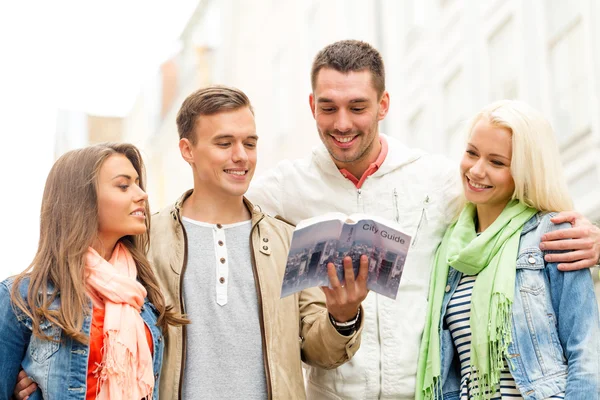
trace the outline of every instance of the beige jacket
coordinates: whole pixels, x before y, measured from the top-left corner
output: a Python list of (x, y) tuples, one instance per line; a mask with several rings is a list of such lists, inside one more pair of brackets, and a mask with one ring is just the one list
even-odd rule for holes
[[(254, 273), (260, 314), (260, 323), (263, 340), (264, 365), (269, 399), (305, 399), (305, 393), (301, 360), (311, 365), (329, 369), (334, 368), (349, 360), (359, 348), (362, 326), (351, 336), (340, 335), (330, 323), (325, 305), (325, 299), (320, 289), (314, 288), (280, 299), (281, 287), (293, 226), (264, 214), (245, 199), (245, 203), (252, 214), (252, 228), (250, 241), (252, 248)], [(166, 303), (172, 305), (177, 312), (185, 313), (182, 288), (186, 265), (187, 251), (186, 234), (181, 221), (180, 211), (184, 200), (192, 193), (190, 189), (175, 204), (164, 209), (152, 216), (152, 231), (149, 258), (166, 299)], [(186, 327), (170, 327), (167, 335), (159, 388), (161, 400), (181, 399), (182, 380), (185, 372)], [(188, 316), (192, 321), (198, 316)]]

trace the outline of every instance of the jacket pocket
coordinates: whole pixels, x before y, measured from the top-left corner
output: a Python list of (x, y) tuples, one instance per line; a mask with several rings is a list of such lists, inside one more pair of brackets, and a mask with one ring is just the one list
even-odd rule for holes
[(529, 250), (521, 252), (518, 257), (516, 266), (517, 270), (517, 283), (519, 288), (522, 293), (525, 292), (533, 294), (538, 294), (544, 291), (545, 287), (545, 275), (543, 270), (545, 266), (542, 252), (538, 249), (534, 250)]
[(29, 353), (31, 358), (38, 363), (43, 363), (58, 351), (60, 346), (61, 330), (58, 326), (52, 324), (45, 320), (40, 323), (40, 329), (44, 335), (46, 335), (53, 340), (43, 339), (32, 334), (29, 346)]

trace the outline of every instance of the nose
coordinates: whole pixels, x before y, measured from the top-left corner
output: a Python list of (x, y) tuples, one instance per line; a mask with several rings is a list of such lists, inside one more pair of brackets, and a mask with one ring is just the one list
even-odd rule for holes
[(350, 116), (347, 111), (342, 109), (337, 113), (336, 118), (334, 124), (334, 129), (340, 132), (344, 133), (350, 131), (352, 128), (352, 122)]
[(135, 194), (135, 202), (147, 201), (148, 197), (147, 193), (139, 186), (136, 185), (137, 190)]
[(240, 143), (233, 146), (232, 156), (232, 160), (236, 163), (242, 162), (246, 162), (248, 160), (248, 156), (246, 150), (246, 149), (243, 143)]
[(482, 178), (485, 177), (485, 169), (484, 162), (480, 157), (470, 169), (470, 174), (474, 177), (478, 178)]

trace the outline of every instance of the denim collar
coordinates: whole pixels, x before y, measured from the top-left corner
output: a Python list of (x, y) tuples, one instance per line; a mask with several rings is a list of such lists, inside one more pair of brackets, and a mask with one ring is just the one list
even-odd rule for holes
[(541, 218), (541, 213), (537, 212), (539, 213), (536, 214), (525, 223), (521, 232), (521, 236), (522, 236), (534, 229), (540, 224)]

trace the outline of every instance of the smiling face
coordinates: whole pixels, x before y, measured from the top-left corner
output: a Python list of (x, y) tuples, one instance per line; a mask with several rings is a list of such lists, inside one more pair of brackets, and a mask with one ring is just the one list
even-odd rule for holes
[(97, 183), (98, 219), (98, 237), (103, 244), (110, 245), (115, 243), (124, 236), (142, 234), (146, 232), (145, 210), (147, 195), (139, 185), (139, 175), (128, 158), (122, 154), (114, 154), (106, 158), (99, 170)]
[(180, 140), (180, 149), (183, 157), (192, 167), (195, 181), (194, 186), (195, 192), (214, 197), (226, 196), (241, 197), (247, 190), (253, 176), (256, 164), (257, 154), (256, 148), (258, 138), (253, 114), (248, 107), (242, 107), (235, 110), (222, 112), (211, 115), (203, 115), (197, 119), (193, 132), (195, 143), (185, 138)]
[(385, 91), (379, 99), (375, 88), (371, 72), (367, 70), (356, 72), (343, 73), (330, 68), (323, 68), (318, 72), (313, 92), (310, 97), (310, 104), (320, 137), (338, 168), (345, 168), (357, 176), (356, 170), (361, 175), (378, 156), (381, 148), (378, 139), (378, 122), (384, 118), (387, 113), (389, 102), (389, 95)]
[(511, 198), (515, 189), (515, 184), (511, 173), (512, 145), (512, 136), (509, 130), (491, 125), (487, 119), (481, 119), (475, 124), (460, 165), (461, 174), (465, 196), (467, 200), (478, 206), (478, 210), (482, 207), (493, 211), (499, 215)]

